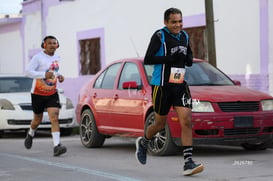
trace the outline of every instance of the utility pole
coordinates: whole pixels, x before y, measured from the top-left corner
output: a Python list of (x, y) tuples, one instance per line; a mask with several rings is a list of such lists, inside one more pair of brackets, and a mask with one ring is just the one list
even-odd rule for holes
[(213, 4), (213, 0), (205, 0), (205, 4), (206, 20), (207, 37), (208, 49), (208, 60), (210, 64), (216, 67), (217, 66), (216, 59), (216, 54), (215, 41), (214, 24)]

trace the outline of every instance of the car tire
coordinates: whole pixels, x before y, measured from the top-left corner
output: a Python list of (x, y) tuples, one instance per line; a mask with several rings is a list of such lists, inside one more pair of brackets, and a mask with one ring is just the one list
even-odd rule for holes
[(252, 151), (265, 150), (271, 146), (272, 142), (272, 140), (268, 141), (262, 143), (254, 144), (249, 143), (245, 143), (241, 145), (245, 150)]
[(80, 136), (81, 141), (84, 146), (88, 148), (102, 147), (104, 143), (105, 139), (105, 136), (99, 133), (97, 128), (95, 119), (92, 113), (89, 109), (85, 109), (81, 115), (79, 128)]
[[(148, 146), (148, 151), (151, 155), (158, 156), (164, 156), (177, 154), (179, 150), (179, 147), (173, 142), (168, 124), (166, 124), (164, 129), (158, 132), (151, 141), (149, 145)], [(147, 127), (155, 122), (155, 114), (156, 113), (152, 112), (147, 116), (145, 124), (145, 132), (147, 128)]]

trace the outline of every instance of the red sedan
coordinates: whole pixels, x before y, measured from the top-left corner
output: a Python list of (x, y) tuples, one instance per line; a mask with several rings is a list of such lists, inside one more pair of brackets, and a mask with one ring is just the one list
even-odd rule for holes
[[(185, 79), (190, 86), (193, 101), (192, 118), (193, 139), (195, 144), (217, 144), (240, 145), (249, 150), (260, 149), (265, 149), (272, 144), (273, 126), (273, 97), (264, 93), (248, 89), (239, 85), (239, 82), (233, 81), (225, 74), (205, 61), (199, 60), (194, 60), (193, 66), (186, 68)], [(143, 65), (143, 59), (136, 58), (115, 61), (96, 74), (96, 76), (81, 89), (77, 106), (76, 111), (77, 120), (80, 125), (80, 136), (82, 144), (87, 147), (102, 147), (105, 139), (115, 135), (127, 137), (134, 137), (143, 136), (144, 130), (149, 124), (153, 124), (154, 120), (154, 113), (151, 100), (151, 89), (150, 82), (153, 70), (153, 65)], [(168, 123), (165, 128), (156, 135), (149, 146), (149, 152), (154, 155), (166, 155), (175, 154), (181, 145), (180, 136), (180, 127), (178, 119), (174, 111), (171, 110), (168, 117)]]

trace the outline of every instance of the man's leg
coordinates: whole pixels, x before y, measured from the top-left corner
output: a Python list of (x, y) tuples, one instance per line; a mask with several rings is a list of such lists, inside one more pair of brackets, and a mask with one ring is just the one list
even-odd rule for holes
[(192, 131), (191, 114), (191, 109), (189, 108), (184, 107), (180, 107), (176, 106), (175, 109), (175, 110), (177, 114), (179, 119), (182, 132), (181, 133), (181, 137), (182, 145), (187, 146), (192, 146)]
[(58, 156), (66, 152), (66, 147), (60, 144), (60, 128), (58, 119), (59, 115), (59, 108), (57, 107), (48, 107), (47, 110), (49, 117), (49, 118), (51, 122), (51, 132), (53, 140), (54, 150), (53, 149), (54, 155), (54, 156)]
[(154, 136), (155, 134), (163, 129), (164, 129), (166, 122), (168, 113), (171, 106), (171, 102), (169, 100), (170, 94), (167, 88), (160, 86), (152, 86), (152, 96), (153, 106), (155, 113), (155, 120), (154, 124), (149, 125), (146, 130), (144, 134), (144, 137), (139, 137), (136, 141), (136, 152), (135, 154), (138, 161), (142, 164), (146, 164), (147, 150), (148, 145), (150, 141)]
[(59, 108), (55, 107), (48, 107), (47, 110), (49, 118), (51, 122), (51, 132), (60, 132), (59, 121), (58, 123), (59, 112)]
[(180, 123), (181, 127), (181, 140), (183, 147), (183, 152), (185, 165), (184, 166), (184, 175), (192, 175), (203, 171), (204, 167), (202, 164), (195, 164), (192, 159), (193, 146), (192, 135), (191, 113), (191, 109), (190, 108), (182, 107), (175, 107)]
[(32, 146), (32, 141), (36, 131), (38, 127), (42, 120), (43, 114), (43, 113), (38, 114), (34, 113), (34, 118), (31, 123), (30, 126), (30, 127), (27, 133), (27, 136), (26, 136), (24, 144), (27, 149), (30, 149)]
[(165, 127), (167, 117), (166, 115), (162, 116), (156, 113), (155, 114), (155, 123), (148, 126), (145, 133), (144, 132), (144, 137), (139, 137), (136, 141), (136, 152), (135, 154), (137, 159), (139, 163), (144, 164), (146, 164), (147, 155), (147, 151), (148, 145), (150, 141), (154, 136), (154, 135)]
[(166, 123), (167, 117), (167, 115), (160, 115), (156, 113), (155, 114), (155, 123), (148, 126), (146, 130), (145, 137), (150, 140), (154, 137), (155, 134), (163, 129), (164, 129)]

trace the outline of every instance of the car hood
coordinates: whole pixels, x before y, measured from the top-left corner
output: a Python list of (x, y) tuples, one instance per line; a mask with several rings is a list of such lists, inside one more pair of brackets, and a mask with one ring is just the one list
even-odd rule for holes
[[(0, 99), (6, 99), (10, 101), (10, 102), (14, 104), (27, 103), (31, 103), (31, 93), (27, 92), (22, 92), (24, 93), (1, 93), (0, 95)], [(65, 97), (61, 94), (59, 94), (60, 102), (63, 103), (65, 102)]]
[(273, 99), (273, 97), (264, 93), (240, 86), (190, 86), (190, 90), (192, 95), (192, 98), (195, 99), (204, 101), (217, 102), (228, 102), (247, 101), (259, 101), (265, 99)]

